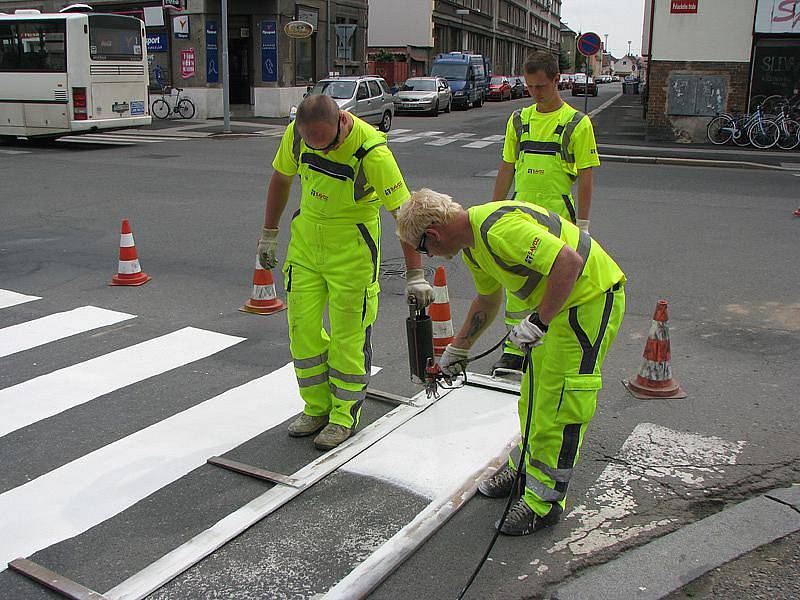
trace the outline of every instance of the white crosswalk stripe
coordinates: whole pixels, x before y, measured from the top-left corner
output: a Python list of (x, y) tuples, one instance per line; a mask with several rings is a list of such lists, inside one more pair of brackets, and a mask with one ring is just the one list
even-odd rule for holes
[(29, 154), (31, 153), (31, 151), (21, 150), (10, 150), (0, 149), (0, 154), (14, 155)]
[(110, 145), (131, 145), (177, 141), (186, 141), (192, 138), (187, 137), (169, 136), (158, 136), (157, 134), (145, 135), (138, 133), (91, 133), (59, 138), (57, 141), (61, 143), (93, 144)]
[(245, 339), (194, 328), (189, 327), (38, 377), (16, 385), (0, 390), (0, 437), (26, 426), (92, 400), (113, 391), (211, 355), (240, 342)]
[(108, 310), (91, 306), (85, 306), (68, 311), (54, 314), (16, 325), (0, 329), (0, 357), (6, 356), (84, 332), (114, 324), (134, 318), (134, 315)]
[(487, 140), (478, 140), (464, 145), (463, 148), (483, 148), (491, 145), (497, 142)]
[(0, 309), (14, 306), (20, 304), (42, 299), (40, 297), (23, 294), (8, 290), (0, 289)]
[(396, 144), (403, 144), (419, 141), (426, 146), (441, 147), (461, 142), (463, 144), (459, 147), (475, 149), (485, 148), (494, 144), (502, 144), (505, 138), (504, 134), (497, 134), (483, 137), (479, 139), (471, 139), (478, 135), (472, 132), (456, 132), (450, 133), (439, 131), (416, 131), (405, 129), (398, 129), (390, 132), (389, 143), (390, 147)]

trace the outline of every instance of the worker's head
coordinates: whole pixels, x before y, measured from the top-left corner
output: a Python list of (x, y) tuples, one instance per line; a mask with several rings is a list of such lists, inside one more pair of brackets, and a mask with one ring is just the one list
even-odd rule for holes
[(468, 229), (469, 223), (464, 209), (449, 196), (424, 188), (412, 193), (410, 199), (401, 206), (397, 215), (397, 233), (404, 242), (417, 249), (418, 252), (432, 256), (454, 257), (463, 247), (467, 232), (463, 231), (465, 222)]
[(554, 55), (544, 52), (535, 52), (528, 57), (524, 65), (524, 76), (529, 92), (536, 103), (551, 104), (559, 94), (558, 83), (560, 77), (558, 61)]
[(327, 153), (341, 146), (345, 136), (341, 134), (347, 124), (346, 117), (334, 100), (330, 96), (321, 94), (309, 94), (300, 104), (297, 110), (295, 128), (307, 146), (312, 149)]

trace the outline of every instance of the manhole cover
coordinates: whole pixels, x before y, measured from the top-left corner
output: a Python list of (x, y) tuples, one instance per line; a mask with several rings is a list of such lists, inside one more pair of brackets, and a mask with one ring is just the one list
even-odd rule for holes
[[(405, 280), (405, 262), (404, 258), (394, 258), (381, 261), (379, 278), (384, 281), (397, 280)], [(432, 267), (427, 266), (423, 266), (423, 270), (427, 279), (434, 275), (435, 271)]]

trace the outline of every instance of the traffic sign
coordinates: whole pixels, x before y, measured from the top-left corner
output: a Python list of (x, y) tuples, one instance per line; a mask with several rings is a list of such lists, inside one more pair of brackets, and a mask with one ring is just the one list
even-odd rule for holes
[(577, 41), (577, 48), (579, 52), (585, 56), (592, 56), (598, 53), (602, 47), (601, 39), (599, 35), (593, 32), (587, 32), (580, 36)]

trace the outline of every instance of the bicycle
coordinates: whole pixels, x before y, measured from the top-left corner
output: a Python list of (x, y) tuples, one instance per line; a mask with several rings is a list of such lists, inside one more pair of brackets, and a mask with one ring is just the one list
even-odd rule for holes
[[(152, 104), (152, 114), (161, 119), (166, 119), (172, 114), (176, 114), (185, 119), (191, 119), (195, 113), (195, 106), (189, 98), (181, 98), (182, 88), (169, 88), (163, 85), (162, 89), (161, 98), (156, 99)], [(170, 98), (172, 89), (177, 90), (177, 95), (175, 99), (175, 104), (171, 107), (169, 103), (166, 99), (168, 90)]]
[(791, 150), (800, 145), (800, 123), (790, 117), (786, 106), (782, 106), (780, 113), (775, 121), (779, 129), (779, 137), (777, 141), (777, 146), (784, 150)]
[(722, 145), (731, 141), (740, 146), (745, 146), (751, 143), (756, 147), (762, 149), (770, 148), (776, 144), (780, 135), (778, 125), (772, 120), (764, 117), (760, 104), (751, 115), (737, 115), (721, 114), (711, 119), (707, 126), (707, 137), (714, 145)]

